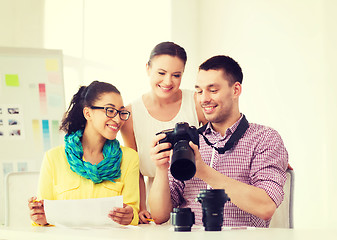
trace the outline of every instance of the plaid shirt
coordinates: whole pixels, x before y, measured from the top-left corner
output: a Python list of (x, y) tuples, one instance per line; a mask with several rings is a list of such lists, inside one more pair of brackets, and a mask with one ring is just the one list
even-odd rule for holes
[[(223, 154), (220, 154), (208, 145), (201, 135), (199, 139), (200, 143), (199, 150), (203, 160), (206, 164), (211, 165), (212, 153), (214, 154), (211, 167), (223, 174), (229, 177), (247, 184), (264, 189), (271, 199), (279, 206), (283, 200), (284, 193), (283, 189), (286, 179), (286, 171), (288, 163), (288, 154), (280, 136), (275, 130), (268, 127), (252, 123), (250, 123), (248, 128), (237, 144)], [(173, 207), (190, 207), (195, 214), (195, 223), (202, 226), (202, 213), (201, 204), (195, 201), (200, 189), (207, 189), (207, 183), (195, 177), (189, 180), (184, 182), (174, 179), (169, 172), (171, 196)], [(271, 220), (265, 221), (253, 215), (242, 210), (232, 203), (228, 201), (224, 207), (224, 226), (245, 226), (268, 227)], [(203, 134), (211, 143), (215, 143), (215, 147), (223, 147), (233, 133), (242, 119), (242, 115), (239, 120), (229, 128), (223, 138), (220, 133), (214, 131), (209, 123)]]

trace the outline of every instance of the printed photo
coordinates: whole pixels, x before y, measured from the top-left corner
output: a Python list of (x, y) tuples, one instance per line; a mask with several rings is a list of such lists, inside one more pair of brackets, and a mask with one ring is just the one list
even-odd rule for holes
[(19, 124), (18, 120), (14, 119), (10, 119), (9, 118), (8, 123), (10, 126), (15, 125), (19, 125)]
[(20, 171), (27, 171), (28, 167), (27, 169), (27, 162), (18, 162), (17, 165), (17, 170)]
[(11, 129), (10, 136), (20, 136), (21, 134), (21, 130), (19, 129), (15, 129), (17, 130), (12, 130)]
[(11, 172), (13, 172), (13, 164), (11, 163), (3, 163), (3, 173), (5, 177), (6, 175), (7, 174)]
[(19, 114), (20, 112), (19, 113), (19, 108), (8, 108), (8, 113), (11, 114)]

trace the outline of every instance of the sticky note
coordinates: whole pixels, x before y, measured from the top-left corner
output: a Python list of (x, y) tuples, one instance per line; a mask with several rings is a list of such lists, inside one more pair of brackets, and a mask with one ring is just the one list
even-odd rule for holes
[(47, 120), (42, 120), (42, 135), (43, 139), (44, 151), (48, 151), (46, 150), (50, 149), (51, 145), (50, 140), (51, 140), (50, 138), (49, 121)]
[(39, 83), (39, 89), (40, 105), (41, 113), (43, 114), (47, 114), (47, 100), (46, 91), (46, 87), (44, 83)]
[(59, 70), (58, 61), (57, 59), (46, 59), (46, 70), (49, 71), (57, 71)]
[(62, 82), (62, 78), (60, 73), (58, 72), (48, 72), (47, 78), (48, 76), (48, 81), (51, 83), (57, 84), (61, 84)]
[(35, 144), (39, 143), (41, 140), (40, 125), (39, 120), (35, 119), (32, 120), (32, 125), (33, 133)]
[(17, 74), (6, 74), (5, 76), (5, 80), (6, 86), (17, 87), (19, 86), (19, 78)]

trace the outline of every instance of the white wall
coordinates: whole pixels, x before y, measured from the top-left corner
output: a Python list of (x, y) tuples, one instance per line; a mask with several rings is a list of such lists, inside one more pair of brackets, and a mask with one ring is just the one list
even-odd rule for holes
[(0, 0), (0, 45), (6, 47), (22, 47), (39, 48), (43, 47), (44, 7), (44, 0)]
[(200, 28), (198, 33), (200, 56), (200, 62), (216, 54), (223, 54), (231, 56), (240, 63), (244, 73), (243, 90), (240, 103), (241, 111), (245, 113), (249, 121), (268, 125), (279, 131), (289, 152), (289, 161), (295, 172), (295, 194), (294, 223), (296, 228), (314, 228), (335, 227), (337, 222), (335, 201), (337, 197), (337, 180), (336, 167), (337, 151), (336, 130), (337, 104), (336, 64), (337, 38), (336, 17), (337, 2), (326, 0), (317, 1), (313, 0), (279, 0), (275, 1), (263, 0), (250, 1), (246, 0), (199, 0), (199, 18)]
[(146, 0), (142, 1), (134, 0), (126, 0), (122, 1), (116, 0), (45, 0), (45, 29), (44, 33), (45, 39), (44, 43), (46, 48), (63, 48), (65, 69), (64, 74), (66, 89), (66, 102), (70, 102), (71, 97), (80, 85), (86, 85), (95, 80), (99, 80), (109, 82), (117, 86), (122, 93), (125, 105), (151, 88), (145, 70), (145, 66), (152, 49), (159, 42), (169, 40), (171, 33), (170, 25), (171, 7), (169, 0)]
[(194, 89), (196, 74), (197, 76), (197, 70), (200, 63), (199, 60), (199, 6), (198, 1), (192, 0), (187, 0), (181, 1), (177, 0), (173, 0), (171, 3), (171, 40), (182, 46), (186, 50), (187, 54), (187, 60), (184, 73), (181, 84), (181, 88)]

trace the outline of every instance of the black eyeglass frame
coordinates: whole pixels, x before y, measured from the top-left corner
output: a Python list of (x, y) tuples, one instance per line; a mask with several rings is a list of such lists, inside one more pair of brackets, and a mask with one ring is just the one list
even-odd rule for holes
[[(129, 111), (125, 110), (119, 110), (113, 107), (104, 107), (94, 106), (90, 106), (91, 109), (101, 109), (105, 110), (106, 116), (110, 118), (114, 118), (118, 113), (120, 118), (120, 119), (124, 121), (127, 121), (129, 118), (131, 114)], [(109, 109), (113, 109), (115, 112), (114, 116), (110, 116), (108, 115), (108, 111)], [(121, 116), (121, 114), (126, 114), (126, 113), (128, 114), (126, 119), (123, 119)]]

